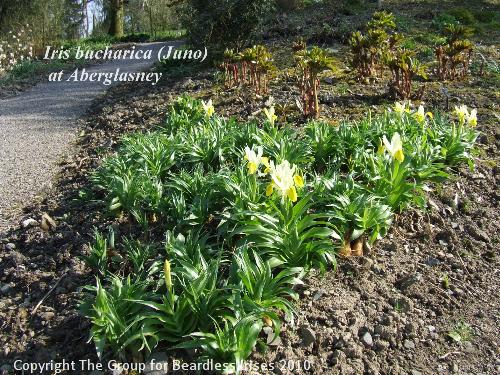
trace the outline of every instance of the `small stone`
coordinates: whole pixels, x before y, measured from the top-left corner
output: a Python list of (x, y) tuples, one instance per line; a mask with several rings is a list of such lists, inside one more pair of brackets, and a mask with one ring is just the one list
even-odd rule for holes
[(263, 330), (266, 335), (266, 341), (267, 345), (272, 346), (280, 346), (282, 342), (281, 343), (281, 339), (278, 334), (277, 336), (274, 331), (271, 327), (264, 327), (264, 329)]
[(13, 243), (7, 243), (5, 246), (6, 250), (12, 251), (12, 250), (16, 249), (16, 245)]
[(440, 260), (432, 257), (429, 257), (425, 262), (427, 265), (432, 267), (435, 266), (439, 265), (441, 262)]
[(431, 332), (429, 335), (430, 339), (434, 340), (438, 340), (439, 339), (439, 335), (435, 332)]
[(46, 312), (41, 315), (43, 320), (48, 321), (54, 318), (54, 312), (49, 311), (47, 312)]
[(422, 372), (418, 370), (414, 369), (411, 370), (411, 375), (422, 375)]
[(405, 340), (403, 344), (403, 345), (406, 349), (411, 350), (415, 349), (415, 343), (411, 340)]
[(370, 270), (372, 267), (374, 263), (372, 259), (365, 257), (361, 259), (361, 261), (363, 269), (368, 270)]
[(302, 326), (299, 331), (302, 341), (302, 345), (305, 346), (309, 346), (315, 343), (316, 341), (316, 335), (315, 331), (308, 327)]
[(459, 367), (457, 363), (456, 362), (452, 362), (449, 366), (449, 369), (451, 373), (457, 373), (459, 371)]
[[(143, 374), (150, 375), (162, 375), (166, 373), (170, 369), (168, 361), (168, 356), (163, 352), (153, 352), (150, 357), (146, 363), (146, 369)], [(149, 365), (154, 362), (154, 367)]]
[(48, 231), (52, 229), (56, 228), (57, 225), (55, 221), (46, 213), (45, 212), (42, 216), (40, 227), (45, 231)]
[(323, 290), (318, 290), (313, 296), (313, 301), (317, 301), (318, 300), (322, 297), (324, 293)]
[(434, 332), (436, 331), (436, 327), (432, 325), (428, 325), (427, 327), (429, 331), (430, 332)]
[(463, 350), (464, 352), (472, 354), (477, 352), (476, 348), (473, 346), (471, 342), (467, 341), (466, 340), (463, 344)]
[(333, 365), (336, 365), (343, 362), (346, 358), (346, 354), (341, 350), (334, 350), (331, 356), (330, 361)]
[(35, 219), (29, 218), (23, 221), (22, 221), (21, 225), (23, 228), (27, 228), (31, 227), (38, 226), (38, 222)]
[(362, 335), (361, 339), (364, 344), (369, 347), (373, 346), (373, 340), (371, 334), (369, 332), (366, 332)]
[(11, 288), (12, 287), (8, 284), (3, 285), (0, 289), (0, 292), (3, 294), (8, 294), (10, 292)]

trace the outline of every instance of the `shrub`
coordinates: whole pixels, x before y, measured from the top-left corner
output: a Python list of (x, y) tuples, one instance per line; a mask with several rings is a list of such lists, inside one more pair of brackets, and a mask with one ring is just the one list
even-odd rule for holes
[[(388, 67), (391, 72), (391, 77), (390, 88), (393, 98), (409, 99), (412, 95), (412, 85), (415, 77), (427, 78), (426, 72), (426, 68), (415, 56), (416, 52), (405, 49), (399, 48), (395, 50), (387, 52), (384, 58), (384, 64)], [(417, 99), (422, 97), (423, 91), (423, 87), (416, 96)]]
[(395, 42), (393, 34), (396, 27), (395, 18), (391, 13), (383, 12), (376, 12), (373, 16), (372, 20), (367, 23), (368, 30), (365, 35), (358, 31), (353, 33), (349, 42), (353, 56), (352, 63), (353, 68), (357, 70), (359, 77), (365, 78), (374, 76), (376, 67), (380, 65), (382, 57)]
[(299, 7), (300, 6), (302, 1), (300, 0), (276, 0), (276, 3), (279, 9), (286, 12), (293, 10)]
[(295, 59), (299, 72), (297, 77), (301, 100), (303, 105), (302, 109), (305, 116), (311, 116), (315, 118), (319, 117), (320, 109), (318, 97), (320, 82), (317, 75), (326, 70), (335, 70), (337, 67), (337, 62), (327, 51), (316, 46), (315, 46), (310, 49), (300, 49), (295, 52)]
[(477, 22), (473, 13), (467, 9), (463, 8), (455, 8), (450, 10), (447, 13), (454, 17), (457, 20), (461, 23), (465, 25), (473, 25)]
[(257, 45), (253, 47), (245, 49), (240, 53), (236, 53), (232, 50), (228, 49), (224, 52), (224, 59), (221, 66), (224, 72), (224, 79), (226, 87), (230, 87), (241, 84), (248, 84), (254, 88), (257, 93), (267, 93), (268, 89), (268, 74), (272, 71), (276, 69), (272, 61), (272, 56), (265, 46), (261, 45)]
[(245, 0), (224, 0), (215, 2), (204, 0), (189, 0), (184, 13), (186, 18), (187, 32), (187, 37), (190, 44), (197, 46), (209, 46), (212, 50), (216, 50), (215, 54), (222, 54), (225, 48), (234, 48), (239, 50), (251, 42), (255, 37), (255, 32), (272, 10), (274, 5), (274, 0), (259, 0), (255, 1)]
[(473, 43), (466, 38), (472, 35), (472, 29), (456, 24), (451, 24), (446, 26), (444, 32), (446, 39), (445, 45), (438, 45), (435, 49), (435, 53), (437, 60), (437, 64), (436, 73), (439, 79), (453, 79), (465, 77), (469, 72), (469, 66), (471, 61), (473, 49)]

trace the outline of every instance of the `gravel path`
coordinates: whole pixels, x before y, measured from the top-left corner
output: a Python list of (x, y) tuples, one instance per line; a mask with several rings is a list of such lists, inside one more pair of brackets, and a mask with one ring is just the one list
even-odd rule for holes
[[(0, 100), (0, 232), (15, 224), (21, 209), (32, 201), (35, 197), (51, 187), (58, 170), (58, 163), (64, 155), (71, 151), (73, 142), (78, 134), (78, 120), (89, 109), (92, 102), (109, 87), (97, 82), (68, 82), (64, 79), (60, 82), (44, 82), (13, 98)], [(131, 72), (146, 71), (156, 60), (157, 51), (164, 43), (152, 43), (139, 45), (135, 48), (153, 51), (151, 60), (112, 60), (86, 68), (86, 72), (114, 72), (118, 67), (123, 72)], [(67, 70), (64, 77), (68, 78), (74, 70)]]

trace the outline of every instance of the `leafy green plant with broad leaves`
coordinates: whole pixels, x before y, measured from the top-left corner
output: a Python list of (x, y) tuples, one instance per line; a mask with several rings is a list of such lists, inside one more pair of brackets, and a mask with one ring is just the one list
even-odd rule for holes
[(263, 323), (259, 316), (248, 315), (239, 320), (233, 321), (225, 321), (223, 326), (217, 325), (213, 333), (203, 332), (196, 332), (191, 334), (192, 340), (178, 345), (177, 348), (183, 348), (190, 349), (197, 348), (201, 349), (203, 353), (198, 360), (202, 362), (211, 360), (220, 365), (223, 374), (230, 374), (239, 373), (243, 367), (243, 362), (252, 352), (263, 326)]
[(293, 205), (289, 204), (279, 205), (271, 203), (269, 213), (248, 212), (240, 228), (236, 230), (236, 233), (245, 235), (244, 240), (251, 248), (255, 248), (258, 253), (270, 257), (271, 264), (283, 264), (289, 267), (303, 267), (307, 269), (318, 267), (324, 270), (330, 264), (335, 264), (335, 251), (333, 241), (341, 239), (327, 221), (327, 215), (308, 213), (312, 203), (310, 194)]
[(297, 78), (302, 104), (302, 108), (304, 116), (311, 116), (315, 118), (319, 117), (320, 111), (319, 99), (318, 98), (320, 83), (317, 75), (326, 70), (334, 71), (338, 70), (338, 61), (324, 49), (314, 46), (312, 48), (299, 50), (295, 54), (295, 59), (299, 72)]
[(270, 260), (264, 261), (255, 251), (250, 255), (246, 246), (244, 246), (235, 254), (232, 269), (232, 282), (235, 286), (240, 284), (243, 291), (243, 300), (245, 304), (250, 306), (257, 305), (265, 309), (278, 309), (291, 316), (294, 311), (293, 301), (298, 301), (298, 294), (291, 288), (298, 284), (303, 284), (299, 276), (304, 272), (301, 267), (286, 268), (274, 275)]
[(198, 361), (212, 360), (225, 365), (227, 372), (237, 372), (258, 342), (261, 330), (279, 336), (282, 318), (292, 319), (296, 308), (296, 287), (312, 268), (323, 270), (336, 265), (336, 255), (361, 256), (366, 245), (386, 235), (394, 215), (408, 207), (425, 205), (425, 184), (444, 180), (457, 164), (466, 162), (473, 166), (471, 152), (477, 137), (477, 110), (459, 106), (452, 116), (428, 112), (421, 106), (414, 108), (407, 102), (398, 103), (389, 111), (354, 122), (342, 122), (337, 126), (313, 120), (300, 130), (287, 126), (276, 126), (277, 117), (272, 108), (267, 108), (264, 121), (242, 122), (218, 116), (213, 102), (194, 99), (184, 96), (173, 102), (164, 123), (149, 132), (125, 137), (116, 153), (106, 158), (92, 178), (95, 188), (92, 194), (100, 202), (105, 213), (116, 216), (124, 233), (120, 239), (97, 233), (86, 260), (97, 275), (96, 286), (89, 287), (89, 297), (82, 307), (92, 324), (91, 336), (100, 356), (115, 355), (124, 360), (140, 360), (153, 350), (196, 348)]
[(150, 296), (147, 282), (139, 280), (134, 280), (129, 276), (122, 280), (119, 276), (111, 276), (109, 288), (104, 288), (98, 278), (95, 286), (86, 288), (95, 294), (95, 301), (88, 300), (82, 304), (82, 311), (90, 320), (92, 324), (90, 338), (95, 343), (97, 354), (101, 358), (105, 355), (105, 349), (109, 349), (122, 360), (129, 358), (139, 361), (143, 359), (142, 350), (151, 351), (151, 332), (148, 325), (145, 321), (147, 317), (142, 306), (135, 301)]

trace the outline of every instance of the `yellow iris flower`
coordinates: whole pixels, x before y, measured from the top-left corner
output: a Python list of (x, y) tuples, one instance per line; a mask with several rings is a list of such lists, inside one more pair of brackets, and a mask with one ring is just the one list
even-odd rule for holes
[(302, 188), (304, 185), (304, 179), (298, 174), (296, 174), (296, 166), (291, 164), (286, 160), (280, 164), (275, 166), (271, 160), (269, 169), (272, 181), (266, 188), (266, 195), (270, 196), (275, 189), (279, 192), (283, 199), (287, 196), (292, 202), (296, 202), (298, 198), (297, 192), (297, 188)]
[(426, 119), (426, 117), (433, 118), (433, 116), (432, 112), (425, 112), (425, 110), (423, 106), (419, 106), (418, 110), (413, 114), (414, 118), (420, 123), (422, 124), (425, 123)]
[(467, 116), (467, 121), (469, 125), (473, 127), (477, 126), (478, 119), (477, 118), (477, 109), (472, 109), (470, 113), (468, 117)]
[(265, 114), (268, 121), (273, 127), (277, 119), (278, 118), (276, 114), (275, 113), (275, 108), (276, 107), (272, 106), (269, 108), (264, 108), (264, 114)]
[(455, 108), (454, 113), (457, 115), (458, 119), (460, 125), (462, 125), (466, 122), (468, 123), (467, 124), (473, 127), (477, 126), (477, 109), (474, 109), (469, 113), (468, 109), (466, 105), (462, 105), (459, 107), (455, 106)]
[(384, 134), (383, 141), (383, 143), (386, 149), (392, 157), (400, 162), (404, 162), (404, 155), (403, 151), (401, 138), (399, 134), (400, 133), (395, 132), (391, 140), (391, 142), (390, 143)]
[(269, 168), (269, 163), (268, 158), (262, 156), (263, 152), (262, 146), (257, 147), (257, 152), (247, 146), (245, 148), (245, 154), (244, 159), (248, 162), (247, 166), (249, 174), (255, 174), (258, 170), (261, 164)]
[(215, 109), (213, 105), (212, 99), (211, 99), (207, 102), (202, 101), (202, 106), (206, 114), (206, 116), (210, 118), (215, 113)]
[(401, 116), (405, 113), (410, 113), (410, 101), (401, 103), (400, 102), (396, 102), (394, 106), (394, 112), (400, 115)]

